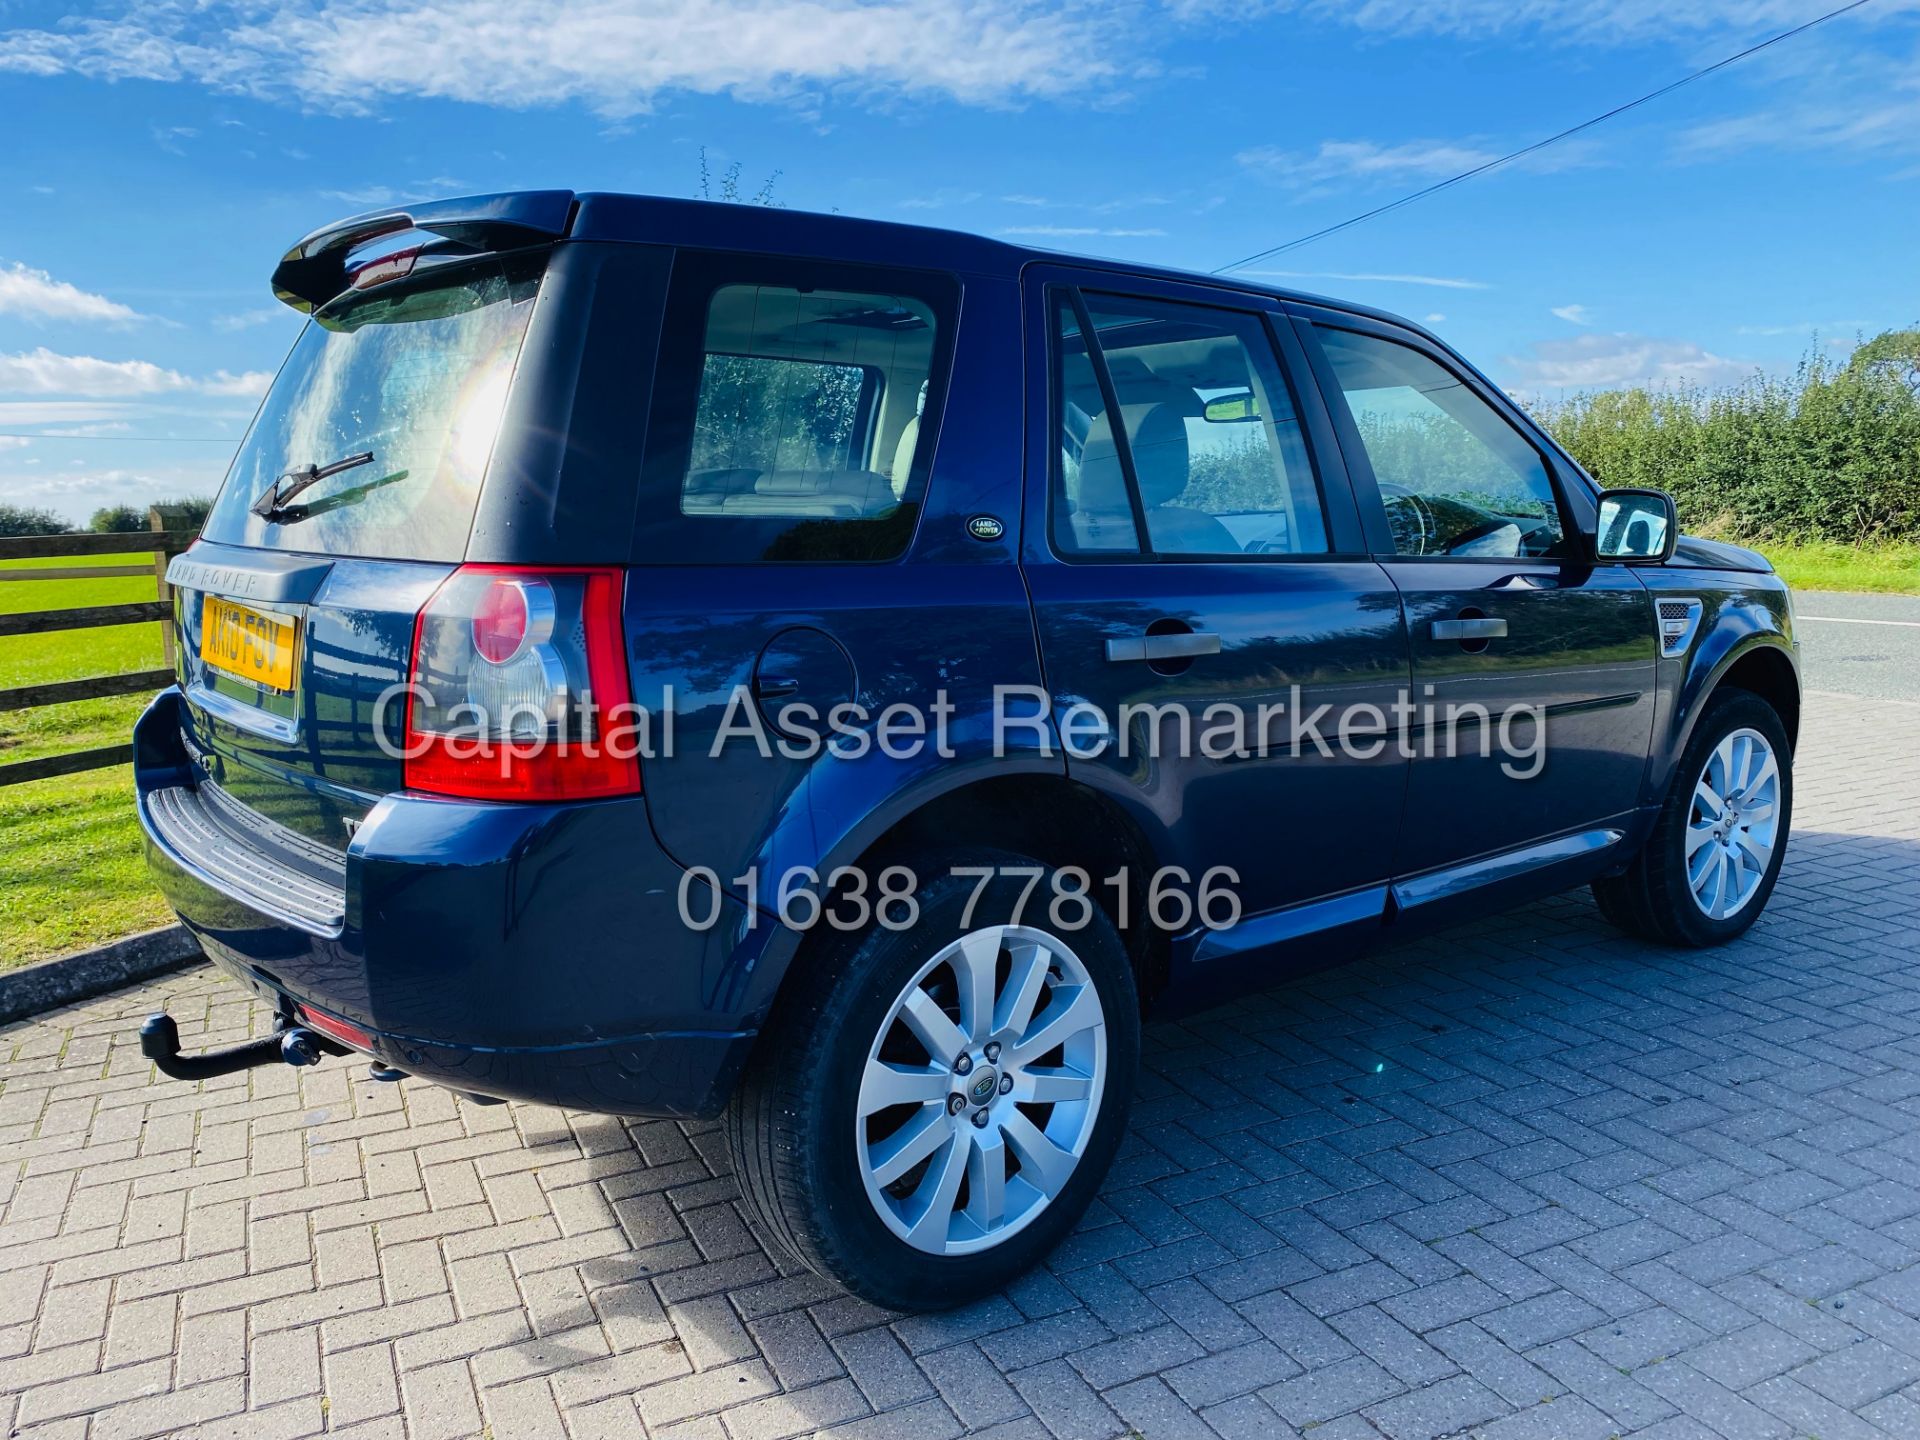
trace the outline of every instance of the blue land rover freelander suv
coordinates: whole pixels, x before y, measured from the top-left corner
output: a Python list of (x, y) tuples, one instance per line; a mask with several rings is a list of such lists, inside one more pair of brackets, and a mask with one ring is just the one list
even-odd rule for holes
[(144, 1053), (178, 1078), (358, 1053), (378, 1078), (615, 1114), (724, 1119), (741, 1193), (769, 1240), (858, 1293), (894, 1307), (943, 1306), (1000, 1286), (1062, 1239), (1100, 1185), (1124, 1130), (1144, 1013), (1199, 1007), (1430, 927), (1584, 884), (1613, 923), (1668, 945), (1713, 945), (1743, 933), (1768, 902), (1787, 843), (1800, 689), (1790, 594), (1759, 555), (1678, 534), (1671, 500), (1656, 491), (1603, 491), (1501, 391), (1429, 333), (1383, 313), (1226, 279), (1057, 255), (936, 230), (748, 207), (550, 190), (438, 202), (329, 224), (288, 250), (271, 283), (308, 320), (242, 445), (198, 542), (170, 566), (179, 672), (136, 729), (137, 802), (155, 878), (210, 956), (272, 1008), (275, 1033), (228, 1051), (188, 1054), (165, 1014), (142, 1029)]

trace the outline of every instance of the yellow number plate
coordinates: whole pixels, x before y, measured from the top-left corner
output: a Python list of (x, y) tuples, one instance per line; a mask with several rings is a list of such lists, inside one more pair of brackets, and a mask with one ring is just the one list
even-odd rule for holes
[(290, 617), (257, 610), (219, 597), (207, 596), (203, 604), (200, 654), (203, 662), (212, 669), (279, 691), (293, 691), (298, 645), (297, 622)]

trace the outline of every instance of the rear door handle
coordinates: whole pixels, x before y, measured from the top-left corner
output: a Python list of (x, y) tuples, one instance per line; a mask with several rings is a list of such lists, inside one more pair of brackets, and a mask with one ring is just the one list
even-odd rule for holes
[(1508, 633), (1508, 622), (1503, 618), (1482, 617), (1476, 618), (1433, 621), (1431, 628), (1432, 639), (1439, 640), (1470, 641), (1506, 637)]
[(1185, 659), (1220, 653), (1222, 648), (1220, 635), (1208, 632), (1180, 632), (1110, 639), (1106, 641), (1106, 659), (1115, 663)]

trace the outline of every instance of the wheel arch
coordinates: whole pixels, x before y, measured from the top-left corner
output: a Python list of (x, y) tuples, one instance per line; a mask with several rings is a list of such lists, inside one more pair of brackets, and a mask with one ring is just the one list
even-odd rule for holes
[(1787, 733), (1790, 751), (1797, 748), (1802, 702), (1797, 660), (1783, 634), (1762, 631), (1726, 645), (1714, 660), (1698, 665), (1683, 682), (1677, 706), (1679, 722), (1670, 729), (1651, 792), (1655, 798), (1664, 795), (1701, 719), (1716, 696), (1731, 688), (1754, 694), (1776, 711)]
[[(1136, 915), (1160, 854), (1141, 825), (1112, 798), (1056, 772), (1032, 772), (979, 778), (928, 797), (854, 852), (832, 855), (820, 867), (823, 874), (850, 864), (873, 875), (911, 852), (982, 847), (1020, 852), (1055, 867), (1078, 866), (1089, 873), (1094, 895), (1112, 915), (1114, 889), (1101, 883), (1105, 875), (1127, 871)], [(754, 1007), (770, 1029), (785, 993), (814, 965), (828, 963), (848, 937), (837, 931), (822, 929), (793, 937), (787, 956), (762, 955), (762, 997)], [(1143, 1003), (1165, 986), (1171, 967), (1170, 939), (1155, 926), (1136, 924), (1121, 932)], [(769, 975), (768, 959), (779, 969)]]
[(1722, 670), (1708, 696), (1730, 687), (1745, 690), (1760, 697), (1779, 715), (1787, 734), (1790, 747), (1797, 747), (1802, 700), (1797, 669), (1783, 646), (1772, 644), (1756, 644), (1742, 652)]

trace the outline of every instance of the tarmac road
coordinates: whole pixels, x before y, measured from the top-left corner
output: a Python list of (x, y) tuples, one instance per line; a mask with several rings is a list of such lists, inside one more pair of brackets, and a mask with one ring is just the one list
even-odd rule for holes
[(1920, 703), (1920, 596), (1800, 591), (1795, 594), (1802, 646), (1803, 686), (1810, 691), (1822, 691)]

